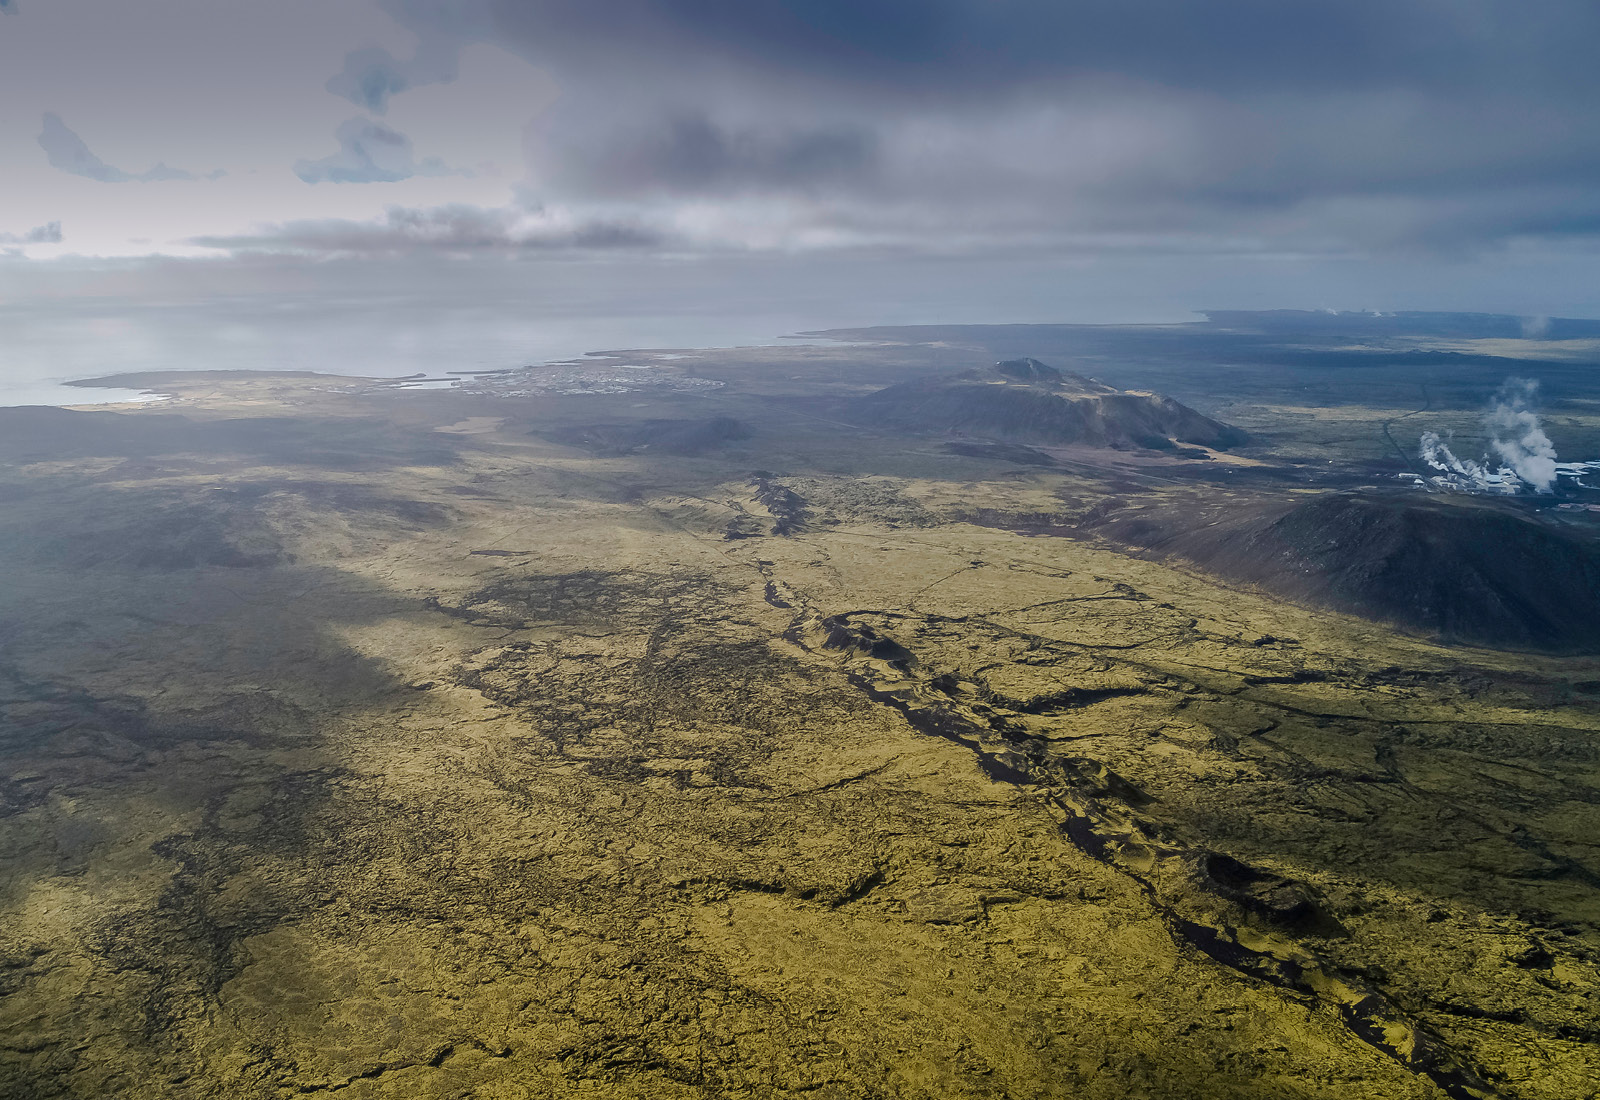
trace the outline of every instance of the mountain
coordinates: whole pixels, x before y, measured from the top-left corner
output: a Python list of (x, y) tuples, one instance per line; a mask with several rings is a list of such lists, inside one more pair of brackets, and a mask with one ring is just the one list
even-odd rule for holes
[(1086, 376), (1061, 370), (1025, 357), (951, 375), (893, 385), (861, 400), (861, 412), (872, 420), (914, 430), (952, 432), (1037, 444), (1080, 444), (1121, 449), (1142, 448), (1171, 451), (1180, 443), (1223, 449), (1245, 442), (1245, 434), (1160, 394), (1117, 390)]

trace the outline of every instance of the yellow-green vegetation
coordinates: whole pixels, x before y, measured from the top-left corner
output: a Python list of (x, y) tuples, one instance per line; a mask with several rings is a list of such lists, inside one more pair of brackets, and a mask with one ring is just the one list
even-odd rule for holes
[[(968, 520), (1075, 514), (1166, 471), (1134, 456), (1077, 456), (1045, 469), (948, 454), (928, 439), (891, 438), (784, 399), (770, 364), (713, 392), (514, 397), (418, 391), (301, 376), (189, 377), (163, 406), (88, 414), (17, 412), (0, 449), (0, 868), (0, 1096), (23, 1098), (448, 1097), (1232, 1097), (1584, 1099), (1600, 1076), (1600, 661), (1441, 647), (1359, 620), (1303, 609), (1089, 541)], [(698, 454), (665, 454), (647, 441), (690, 436), (645, 424), (718, 413), (750, 427)], [(587, 450), (557, 435), (596, 421), (629, 423), (634, 449)]]

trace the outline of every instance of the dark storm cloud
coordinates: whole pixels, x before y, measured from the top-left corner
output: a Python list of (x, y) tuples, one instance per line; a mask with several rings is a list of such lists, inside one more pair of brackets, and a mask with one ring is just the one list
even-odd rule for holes
[(353, 118), (341, 124), (334, 134), (340, 146), (337, 152), (317, 160), (301, 159), (294, 164), (295, 174), (306, 183), (363, 183), (396, 182), (418, 176), (438, 176), (464, 174), (449, 167), (437, 157), (429, 157), (419, 162), (414, 160), (412, 143), (405, 135), (371, 119)]
[(979, 241), (1206, 238), (1226, 249), (1367, 250), (1387, 248), (1475, 249), (1521, 237), (1589, 237), (1600, 198), (1600, 69), (1591, 56), (1600, 36), (1600, 5), (1582, 0), (1224, 0), (555, 0), (379, 0), (419, 41), (409, 61), (374, 48), (352, 52), (328, 88), (377, 112), (410, 87), (453, 79), (462, 46), (492, 41), (552, 73), (563, 94), (529, 131), (530, 183), (552, 201), (657, 204), (728, 200), (788, 202), (826, 231), (944, 248), (951, 240)]
[[(202, 179), (189, 171), (171, 168), (161, 162), (142, 173), (134, 174), (109, 164), (93, 153), (76, 133), (66, 126), (55, 113), (45, 113), (42, 119), (42, 128), (37, 140), (52, 166), (71, 174), (106, 183), (175, 181)], [(215, 179), (224, 173), (217, 169), (203, 178)]]
[(383, 218), (365, 222), (342, 219), (301, 220), (264, 228), (258, 233), (241, 236), (196, 238), (189, 243), (241, 253), (377, 256), (394, 255), (423, 251), (462, 254), (529, 251), (638, 249), (664, 244), (661, 235), (628, 222), (570, 218), (518, 206), (487, 208), (466, 203), (421, 209), (391, 207)]
[(876, 167), (876, 136), (870, 131), (851, 126), (782, 129), (724, 126), (703, 115), (678, 115), (654, 125), (608, 135), (606, 143), (592, 153), (563, 157), (576, 182), (599, 192), (663, 191), (713, 194), (737, 191), (805, 191), (837, 184), (855, 185), (871, 179)]
[(0, 245), (21, 245), (47, 243), (60, 243), (63, 239), (61, 223), (58, 221), (39, 226), (20, 234), (10, 233), (0, 233)]
[[(1592, 46), (1600, 29), (1600, 9), (1582, 0), (1551, 0), (1534, 8), (1502, 0), (1188, 0), (610, 0), (490, 0), (498, 32), (543, 63), (604, 64), (610, 77), (644, 58), (703, 61), (878, 89), (891, 95), (932, 94), (955, 98), (1074, 75), (1110, 73), (1169, 86), (1213, 90), (1436, 85), (1450, 87), (1476, 85), (1485, 77), (1595, 85)], [(453, 5), (466, 25), (479, 23), (478, 4)], [(416, 20), (415, 5), (390, 5), (398, 18)], [(452, 5), (432, 4), (431, 26), (448, 25), (439, 13)]]

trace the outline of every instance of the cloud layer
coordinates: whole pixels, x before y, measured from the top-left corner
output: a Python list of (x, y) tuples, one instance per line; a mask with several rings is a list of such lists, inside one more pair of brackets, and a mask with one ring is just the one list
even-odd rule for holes
[[(1584, 0), (1182, 0), (385, 0), (344, 6), (281, 0), (272, 5), (133, 6), (119, 0), (1, 0), (0, 91), (16, 109), (0, 135), (15, 159), (7, 184), (16, 224), (68, 220), (76, 247), (155, 248), (199, 236), (247, 243), (250, 225), (267, 225), (255, 247), (450, 249), (617, 246), (685, 251), (874, 251), (908, 255), (1131, 255), (1460, 261), (1538, 253), (1600, 255), (1600, 69), (1590, 55), (1600, 36), (1600, 5)], [(58, 173), (109, 184), (195, 179), (194, 172), (138, 159), (146, 148), (188, 167), (225, 162), (236, 174), (195, 203), (182, 188), (126, 188), (114, 207)], [(628, 227), (621, 237), (580, 227)]]
[(530, 182), (548, 199), (570, 203), (653, 202), (663, 207), (733, 195), (803, 203), (814, 226), (862, 241), (888, 239), (937, 247), (955, 237), (1001, 241), (1029, 234), (1113, 243), (1122, 237), (1324, 252), (1498, 247), (1515, 238), (1592, 239), (1600, 228), (1600, 128), (1588, 106), (1600, 98), (1600, 74), (1588, 47), (1600, 38), (1600, 8), (1580, 0), (1549, 0), (1535, 12), (1506, 0), (1214, 0), (638, 0), (383, 0), (383, 6), (420, 44), (409, 61), (372, 48), (351, 53), (328, 87), (376, 112), (410, 87), (452, 79), (463, 46), (491, 41), (556, 74), (563, 98), (530, 129)]
[(263, 227), (252, 233), (235, 236), (195, 238), (191, 243), (205, 247), (247, 253), (389, 257), (421, 252), (469, 255), (488, 253), (547, 252), (557, 250), (610, 250), (652, 248), (666, 243), (659, 234), (631, 223), (589, 220), (569, 212), (515, 206), (491, 209), (463, 203), (422, 209), (391, 206), (383, 217), (371, 220), (329, 219), (302, 220)]

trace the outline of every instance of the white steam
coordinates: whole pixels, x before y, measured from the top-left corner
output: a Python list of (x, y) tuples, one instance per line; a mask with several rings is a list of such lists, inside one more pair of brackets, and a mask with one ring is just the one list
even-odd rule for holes
[(1481, 462), (1458, 458), (1437, 432), (1423, 432), (1420, 443), (1420, 458), (1441, 475), (1432, 479), (1439, 487), (1466, 491), (1516, 493), (1526, 488), (1540, 494), (1553, 491), (1558, 473), (1555, 449), (1532, 407), (1539, 386), (1536, 380), (1511, 378), (1502, 385), (1483, 421), (1490, 435), (1490, 448), (1500, 461), (1493, 469), (1487, 454)]
[(1539, 419), (1530, 406), (1537, 394), (1537, 380), (1512, 378), (1502, 386), (1486, 419), (1491, 435), (1491, 446), (1505, 463), (1536, 492), (1549, 493), (1554, 486), (1556, 475), (1556, 453), (1553, 444), (1540, 425)]
[(1443, 475), (1432, 479), (1439, 487), (1463, 491), (1516, 493), (1521, 487), (1521, 482), (1513, 469), (1503, 466), (1495, 470), (1472, 460), (1458, 458), (1437, 432), (1427, 431), (1421, 436), (1420, 455), (1427, 464)]

